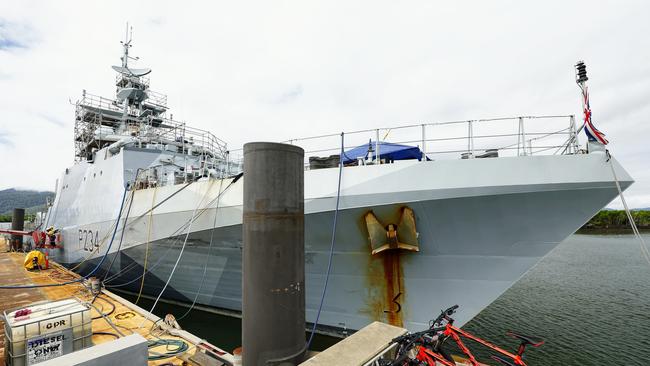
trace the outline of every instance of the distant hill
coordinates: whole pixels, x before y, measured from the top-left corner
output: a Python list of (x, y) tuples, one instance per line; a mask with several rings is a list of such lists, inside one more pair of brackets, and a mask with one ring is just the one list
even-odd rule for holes
[(45, 205), (47, 197), (54, 197), (54, 192), (44, 191), (21, 190), (11, 189), (0, 190), (0, 214), (12, 214), (13, 208), (25, 208), (28, 213), (32, 213), (43, 209)]
[[(604, 232), (630, 232), (631, 228), (626, 212), (622, 210), (603, 210), (598, 213), (579, 229), (577, 233)], [(631, 213), (633, 219), (638, 229), (646, 231), (650, 229), (650, 211), (643, 209), (633, 209)]]

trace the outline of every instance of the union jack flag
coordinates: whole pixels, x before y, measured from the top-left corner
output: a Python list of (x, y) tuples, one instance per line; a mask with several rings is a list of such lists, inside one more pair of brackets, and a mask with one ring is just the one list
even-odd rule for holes
[(584, 112), (584, 128), (589, 140), (592, 141), (597, 141), (604, 145), (608, 144), (608, 140), (605, 138), (605, 134), (600, 131), (593, 125), (591, 116), (592, 114), (589, 103), (589, 99), (588, 90), (586, 86), (584, 86), (583, 90)]

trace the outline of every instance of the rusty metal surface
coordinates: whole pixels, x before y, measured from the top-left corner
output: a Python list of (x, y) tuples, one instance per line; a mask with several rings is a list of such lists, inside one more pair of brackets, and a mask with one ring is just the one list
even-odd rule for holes
[[(0, 285), (48, 284), (67, 281), (79, 277), (56, 263), (50, 262), (51, 268), (43, 271), (28, 271), (23, 268), (24, 253), (6, 253), (0, 253)], [(74, 284), (36, 289), (10, 289), (0, 290), (0, 311), (23, 306), (37, 301), (50, 300), (54, 301), (74, 297), (87, 301), (91, 300), (93, 296), (85, 286), (79, 283)], [(113, 305), (115, 308), (108, 316), (115, 325), (127, 335), (136, 332), (148, 339), (155, 337), (149, 333), (154, 325), (153, 321), (145, 320), (136, 306), (127, 302), (116, 301), (116, 297), (108, 292), (99, 296), (94, 305), (103, 313), (108, 314)], [(92, 327), (93, 333), (115, 333), (111, 326), (104, 320), (96, 310), (92, 308), (91, 313), (93, 317)], [(184, 355), (156, 361), (150, 361), (148, 365), (159, 365), (171, 362), (176, 365), (181, 363), (194, 354), (195, 350), (191, 350)], [(94, 334), (92, 340), (94, 344), (98, 344), (115, 340), (114, 336)], [(0, 365), (4, 365), (4, 324), (0, 321), (2, 328), (0, 332)], [(153, 349), (158, 352), (165, 352), (165, 345)], [(165, 335), (165, 338), (179, 338), (172, 335)]]
[[(9, 285), (21, 285), (31, 283), (22, 265), (23, 253), (2, 253), (0, 256), (0, 285), (6, 286)], [(6, 310), (46, 299), (43, 293), (38, 289), (22, 289), (20, 290), (0, 290), (0, 313)], [(0, 317), (0, 326), (2, 330), (0, 334), (0, 364), (4, 366), (4, 323)]]
[(368, 264), (366, 268), (367, 293), (366, 300), (366, 307), (362, 312), (366, 313), (373, 320), (385, 322), (394, 326), (403, 327), (404, 323), (404, 316), (407, 311), (407, 290), (404, 283), (403, 263), (410, 255), (417, 255), (418, 247), (417, 234), (413, 210), (403, 205), (381, 213), (378, 218), (371, 210), (362, 216), (368, 239), (367, 249), (368, 255)]
[(374, 255), (387, 250), (395, 250), (400, 249), (414, 251), (419, 251), (418, 235), (415, 222), (415, 215), (411, 208), (404, 206), (399, 209), (399, 219), (395, 219), (383, 222), (371, 211), (367, 212), (364, 216), (369, 239), (372, 250), (371, 254)]

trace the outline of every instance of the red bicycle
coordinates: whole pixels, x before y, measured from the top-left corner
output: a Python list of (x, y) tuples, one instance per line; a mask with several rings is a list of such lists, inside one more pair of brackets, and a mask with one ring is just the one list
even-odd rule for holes
[[(397, 366), (413, 365), (412, 361), (430, 366), (436, 366), (436, 361), (446, 366), (456, 366), (455, 361), (448, 352), (444, 350), (443, 346), (450, 338), (454, 341), (473, 366), (481, 366), (469, 349), (464, 343), (461, 337), (473, 340), (493, 351), (497, 352), (500, 356), (491, 356), (492, 359), (506, 366), (527, 366), (522, 358), (527, 346), (540, 347), (545, 341), (532, 337), (509, 332), (508, 335), (520, 340), (520, 344), (515, 354), (509, 352), (453, 325), (454, 320), (451, 316), (459, 306), (455, 305), (446, 310), (442, 311), (439, 317), (432, 321), (430, 329), (421, 332), (404, 335), (393, 340), (399, 344), (397, 351), (397, 358), (388, 365)], [(415, 357), (410, 357), (409, 354), (415, 353)]]

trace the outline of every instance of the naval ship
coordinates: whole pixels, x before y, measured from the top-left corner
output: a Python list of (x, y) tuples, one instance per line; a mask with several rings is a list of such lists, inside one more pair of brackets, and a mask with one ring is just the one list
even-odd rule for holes
[[(617, 196), (613, 167), (623, 190), (634, 181), (598, 141), (578, 141), (581, 130), (571, 115), (483, 119), (424, 123), (291, 140), (287, 141), (305, 148), (305, 205), (306, 321), (315, 322), (328, 265), (332, 227), (337, 196), (340, 203), (329, 285), (320, 316), (321, 330), (359, 329), (375, 320), (421, 330), (436, 313), (452, 304), (461, 304), (456, 320), (460, 326), (484, 309), (561, 242)], [(56, 249), (50, 249), (50, 258), (85, 274), (105, 258), (98, 273), (108, 288), (156, 298), (168, 281), (162, 299), (240, 315), (242, 301), (242, 216), (243, 186), (241, 149), (232, 149), (211, 133), (175, 120), (169, 112), (166, 96), (150, 89), (150, 69), (130, 67), (131, 39), (124, 40), (121, 66), (114, 66), (116, 91), (114, 99), (101, 97), (85, 92), (75, 104), (75, 162), (57, 179), (54, 199), (49, 203), (44, 225), (60, 231)], [(344, 165), (338, 191), (339, 163)], [(343, 153), (339, 152), (341, 138), (346, 139)]]

